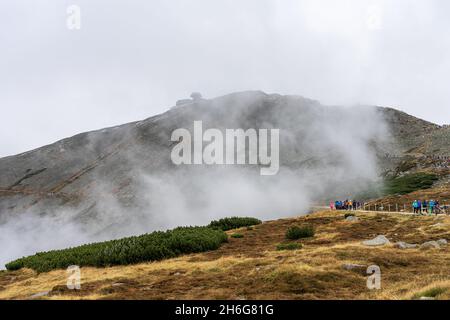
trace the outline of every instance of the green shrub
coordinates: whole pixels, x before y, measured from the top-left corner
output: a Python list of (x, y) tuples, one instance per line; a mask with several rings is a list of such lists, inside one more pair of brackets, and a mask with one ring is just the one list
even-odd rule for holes
[(224, 218), (219, 220), (212, 221), (208, 226), (215, 229), (219, 229), (225, 231), (234, 229), (244, 227), (261, 224), (261, 220), (255, 218), (247, 217), (232, 217), (228, 218)]
[(303, 248), (301, 247), (303, 246), (299, 243), (287, 243), (285, 244), (278, 244), (276, 248), (277, 248), (278, 251), (285, 250), (295, 250)]
[(305, 226), (301, 227), (295, 226), (289, 228), (286, 233), (286, 238), (292, 240), (296, 240), (302, 238), (306, 238), (314, 236), (314, 230), (312, 226)]
[(390, 179), (385, 182), (385, 186), (383, 192), (385, 195), (396, 194), (407, 194), (417, 190), (427, 189), (431, 187), (434, 182), (438, 180), (438, 176), (434, 174), (426, 173), (415, 173), (396, 178)]
[(206, 227), (182, 227), (164, 232), (159, 231), (144, 235), (97, 243), (88, 244), (72, 248), (38, 253), (32, 256), (21, 258), (6, 264), (7, 270), (16, 270), (24, 267), (33, 269), (39, 272), (44, 272), (56, 269), (66, 268), (71, 265), (101, 267), (116, 265), (124, 265), (148, 261), (152, 261), (175, 257), (182, 254), (208, 251), (217, 249), (222, 243), (227, 241), (227, 236), (222, 230), (218, 230)]
[(435, 287), (422, 292), (415, 294), (413, 298), (418, 299), (416, 298), (425, 297), (430, 297), (435, 298), (442, 294), (446, 293), (449, 288), (441, 287)]
[(245, 236), (239, 233), (235, 233), (230, 235), (232, 236), (230, 237), (235, 238), (242, 238)]

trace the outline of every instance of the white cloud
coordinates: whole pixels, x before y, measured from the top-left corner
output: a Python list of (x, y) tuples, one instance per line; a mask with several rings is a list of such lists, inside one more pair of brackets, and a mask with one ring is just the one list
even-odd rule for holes
[[(450, 5), (444, 0), (399, 0), (395, 1), (353, 0), (289, 0), (205, 1), (143, 1), (79, 0), (68, 3), (49, 0), (8, 0), (0, 2), (0, 12), (5, 13), (0, 20), (0, 104), (2, 119), (0, 130), (0, 156), (21, 152), (79, 132), (141, 119), (166, 110), (178, 99), (188, 96), (191, 91), (200, 91), (207, 97), (248, 89), (259, 89), (269, 92), (300, 94), (331, 104), (353, 104), (358, 103), (394, 106), (425, 119), (439, 123), (450, 123), (450, 96), (446, 87), (450, 66), (448, 59), (450, 48), (448, 10)], [(78, 5), (82, 13), (82, 29), (77, 31), (66, 30), (67, 7), (70, 3)], [(380, 7), (381, 19), (368, 28), (367, 21), (368, 10), (373, 6)]]

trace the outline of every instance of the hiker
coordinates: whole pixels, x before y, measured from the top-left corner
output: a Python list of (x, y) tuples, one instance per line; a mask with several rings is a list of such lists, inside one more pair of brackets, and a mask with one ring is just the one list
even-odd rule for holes
[(356, 210), (357, 208), (357, 203), (354, 199), (352, 202), (353, 206), (353, 210)]
[(419, 200), (417, 201), (418, 205), (418, 213), (421, 214), (422, 210), (422, 204), (421, 200)]
[(330, 200), (329, 207), (330, 205), (330, 210), (333, 211), (334, 209), (334, 203), (331, 201)]
[(440, 212), (441, 211), (440, 206), (439, 200), (436, 200), (435, 203), (435, 210), (437, 216)]
[(423, 212), (426, 216), (428, 209), (428, 202), (427, 200), (423, 200), (422, 203), (422, 214)]
[(419, 213), (418, 212), (419, 205), (417, 200), (414, 200), (412, 204), (413, 209), (413, 213), (415, 214)]
[(429, 203), (429, 215), (432, 215), (434, 212), (435, 202), (434, 200), (430, 200)]
[(348, 210), (352, 210), (353, 209), (353, 205), (352, 200), (349, 200), (348, 203)]

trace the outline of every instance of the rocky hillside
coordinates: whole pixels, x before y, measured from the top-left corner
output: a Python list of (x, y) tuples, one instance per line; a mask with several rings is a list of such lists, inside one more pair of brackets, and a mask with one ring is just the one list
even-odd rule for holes
[[(234, 200), (243, 192), (234, 187), (242, 184), (245, 191), (253, 190), (253, 185), (246, 186), (247, 181), (254, 180), (259, 187), (255, 203), (266, 200), (279, 204), (292, 203), (291, 207), (283, 208), (285, 213), (292, 210), (303, 196), (302, 203), (336, 193), (350, 195), (380, 174), (397, 175), (416, 170), (447, 168), (448, 158), (433, 158), (450, 154), (450, 130), (436, 125), (391, 108), (373, 107), (332, 107), (298, 96), (288, 96), (252, 91), (231, 94), (213, 99), (184, 100), (165, 113), (140, 121), (77, 135), (25, 153), (0, 159), (0, 226), (25, 214), (37, 217), (68, 216), (70, 220), (89, 227), (89, 234), (97, 234), (109, 229), (108, 235), (123, 235), (124, 225), (134, 224), (138, 229), (128, 230), (128, 234), (167, 226), (166, 219), (172, 219), (169, 225), (177, 225), (179, 216), (171, 217), (173, 212), (190, 210), (197, 213), (193, 221), (203, 219), (200, 208), (212, 209), (204, 202), (228, 193)], [(176, 142), (171, 141), (171, 134), (177, 127), (192, 130), (193, 120), (202, 120), (204, 128), (256, 128), (280, 128), (280, 174), (262, 182), (257, 168), (250, 166), (233, 167), (175, 166), (170, 160), (170, 152)], [(221, 188), (213, 197), (209, 195), (213, 181)], [(150, 211), (152, 216), (143, 223), (142, 216), (148, 217)], [(285, 190), (298, 190), (292, 196)], [(183, 201), (183, 208), (175, 207)], [(280, 189), (284, 198), (279, 198)], [(240, 204), (247, 202), (243, 198)]]

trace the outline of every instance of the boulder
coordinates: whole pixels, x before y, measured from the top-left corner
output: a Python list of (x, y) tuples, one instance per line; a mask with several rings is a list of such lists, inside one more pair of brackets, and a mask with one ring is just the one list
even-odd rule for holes
[(118, 282), (119, 283), (113, 283), (112, 285), (113, 287), (124, 286), (125, 284), (126, 283), (122, 283)]
[(411, 244), (401, 241), (394, 243), (394, 247), (401, 249), (409, 249), (416, 248), (419, 246), (416, 244)]
[(424, 243), (419, 247), (422, 249), (439, 249), (440, 247), (439, 243), (436, 241), (429, 241)]
[(368, 246), (380, 246), (388, 244), (390, 244), (390, 241), (383, 235), (379, 235), (373, 239), (364, 241), (363, 240), (362, 244)]
[(359, 218), (355, 216), (349, 216), (345, 218), (345, 220), (351, 222), (355, 222), (359, 220)]
[(436, 241), (439, 245), (440, 246), (446, 246), (448, 243), (446, 239), (440, 239)]
[(47, 296), (49, 295), (50, 291), (45, 291), (41, 292), (34, 294), (30, 296), (30, 299), (34, 299), (42, 297)]
[(438, 228), (445, 226), (444, 224), (439, 222), (439, 223), (434, 224), (429, 227)]
[(436, 300), (434, 299), (436, 298), (432, 297), (423, 296), (418, 299), (420, 300)]

